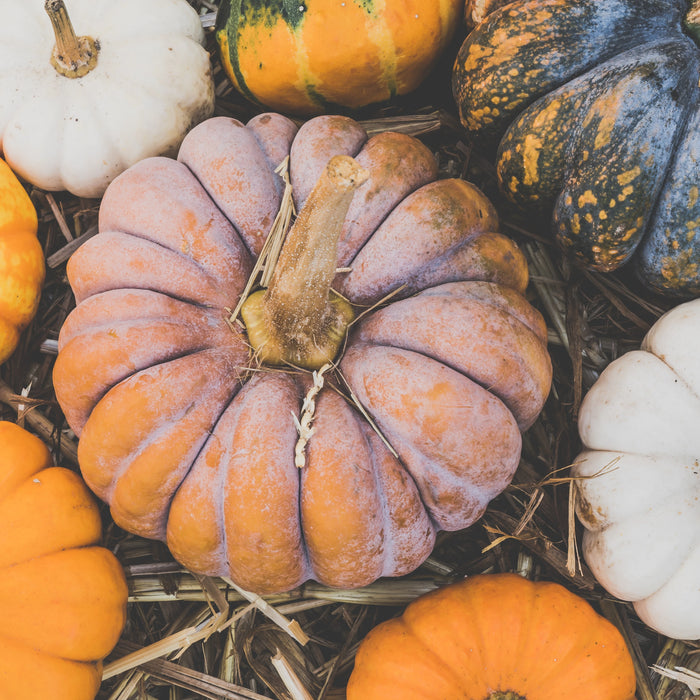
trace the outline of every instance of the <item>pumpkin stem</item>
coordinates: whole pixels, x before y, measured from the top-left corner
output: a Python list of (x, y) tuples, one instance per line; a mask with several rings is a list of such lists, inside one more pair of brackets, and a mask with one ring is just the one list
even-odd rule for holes
[(343, 343), (347, 329), (354, 316), (351, 304), (331, 290), (337, 267), (337, 246), (343, 223), (355, 190), (370, 174), (349, 156), (335, 156), (329, 162), (287, 235), (268, 288), (251, 294), (241, 307), (241, 316), (246, 326), (249, 341), (261, 362), (276, 365), (288, 364), (315, 370), (334, 359)]
[(46, 0), (44, 7), (52, 23), (56, 41), (51, 58), (51, 63), (58, 73), (69, 78), (78, 78), (87, 74), (96, 66), (99, 47), (98, 42), (91, 37), (87, 36), (77, 37), (63, 0)]
[(696, 44), (700, 45), (700, 0), (690, 0), (689, 9), (684, 18), (684, 26), (686, 30), (692, 37)]
[(507, 691), (503, 692), (497, 691), (488, 696), (485, 700), (528, 700), (520, 695), (512, 691)]

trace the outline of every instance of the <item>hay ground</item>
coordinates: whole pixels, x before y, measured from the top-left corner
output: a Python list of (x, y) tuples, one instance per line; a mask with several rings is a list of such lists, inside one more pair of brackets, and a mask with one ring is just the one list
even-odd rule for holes
[[(461, 176), (479, 186), (498, 206), (504, 230), (520, 243), (530, 262), (529, 300), (542, 311), (548, 323), (554, 378), (551, 394), (541, 417), (525, 436), (521, 463), (512, 485), (492, 503), (482, 520), (466, 531), (442, 534), (430, 559), (413, 574), (356, 591), (333, 591), (313, 583), (283, 596), (251, 601), (225, 581), (198, 578), (181, 569), (161, 544), (131, 536), (115, 526), (104, 507), (105, 541), (125, 567), (131, 591), (127, 625), (118, 646), (108, 660), (99, 700), (159, 700), (280, 698), (284, 700), (341, 698), (358, 643), (375, 624), (397, 614), (414, 596), (458, 578), (483, 572), (518, 571), (532, 578), (557, 581), (587, 599), (624, 631), (639, 670), (637, 700), (687, 700), (697, 697), (685, 683), (653, 670), (656, 665), (700, 671), (700, 647), (658, 636), (642, 624), (630, 606), (607, 597), (578, 556), (581, 531), (570, 519), (570, 486), (566, 468), (579, 451), (576, 416), (580, 400), (603, 368), (619, 355), (638, 346), (646, 330), (674, 302), (654, 296), (639, 286), (627, 271), (603, 276), (570, 268), (549, 241), (545, 227), (522, 223), (499, 198), (491, 164), (476, 152), (459, 126), (449, 88), (449, 68), (462, 34), (425, 88), (389, 108), (368, 110), (356, 116), (374, 128), (399, 127), (419, 134), (437, 155), (442, 177)], [(40, 434), (53, 449), (58, 463), (77, 470), (76, 445), (53, 394), (51, 375), (59, 329), (74, 302), (65, 274), (66, 259), (81, 242), (96, 232), (99, 202), (27, 187), (40, 215), (40, 238), (47, 258), (47, 277), (38, 314), (12, 358), (0, 368), (0, 418), (19, 422)], [(236, 95), (222, 72), (210, 33), (209, 43), (217, 86), (217, 114), (247, 120), (259, 110)], [(190, 0), (202, 15), (211, 20), (218, 3)]]

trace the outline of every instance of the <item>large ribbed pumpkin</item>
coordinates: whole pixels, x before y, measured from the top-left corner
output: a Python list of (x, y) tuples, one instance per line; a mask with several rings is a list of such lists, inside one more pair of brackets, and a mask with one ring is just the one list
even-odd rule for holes
[(551, 215), (552, 233), (564, 249), (585, 268), (609, 272), (631, 261), (641, 280), (654, 291), (683, 296), (700, 294), (700, 198), (697, 191), (700, 180), (700, 22), (698, 0), (516, 0), (494, 11), (470, 33), (460, 50), (454, 66), (453, 89), (463, 123), (478, 143), (497, 142), (496, 164), (499, 183), (505, 195), (522, 210)]
[(361, 643), (347, 690), (348, 700), (513, 700), (633, 700), (635, 693), (635, 671), (631, 656), (619, 631), (584, 600), (560, 585), (552, 582), (532, 582), (513, 573), (475, 576), (422, 596), (410, 604), (402, 615), (376, 626)]
[(99, 688), (102, 674), (102, 661), (115, 646), (126, 620), (127, 586), (124, 574), (115, 555), (100, 545), (102, 525), (97, 502), (76, 471), (52, 466), (51, 454), (41, 440), (14, 423), (0, 420), (0, 697), (4, 700), (93, 700)]
[(223, 66), (237, 89), (248, 98), (271, 109), (290, 114), (317, 114), (341, 107), (355, 109), (408, 93), (418, 87), (434, 66), (456, 30), (461, 14), (462, 0), (346, 0), (226, 0), (221, 3), (217, 18), (217, 36)]
[[(100, 232), (72, 255), (67, 272), (78, 303), (61, 330), (53, 384), (68, 422), (80, 438), (78, 456), (87, 483), (110, 505), (115, 522), (129, 531), (166, 541), (177, 559), (194, 571), (229, 576), (243, 587), (262, 592), (290, 589), (310, 577), (335, 586), (356, 586), (415, 569), (430, 552), (438, 529), (456, 530), (470, 525), (511, 479), (520, 457), (521, 431), (534, 422), (548, 393), (552, 373), (542, 316), (522, 297), (528, 279), (524, 257), (511, 240), (499, 233), (495, 208), (477, 188), (462, 179), (438, 179), (434, 156), (417, 138), (388, 132), (369, 137), (356, 121), (338, 116), (320, 116), (297, 128), (286, 116), (263, 113), (246, 124), (224, 117), (210, 119), (189, 132), (177, 159), (151, 158), (129, 169), (110, 186), (100, 208)], [(273, 170), (288, 157), (298, 216), (290, 230), (268, 288), (246, 296), (241, 319), (230, 320), (282, 202), (284, 181)]]

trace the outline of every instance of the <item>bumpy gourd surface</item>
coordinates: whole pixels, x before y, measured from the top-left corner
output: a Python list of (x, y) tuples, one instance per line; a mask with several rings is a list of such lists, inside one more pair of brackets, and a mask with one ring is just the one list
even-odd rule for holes
[(375, 627), (361, 643), (347, 690), (348, 700), (377, 700), (397, 696), (405, 700), (437, 700), (463, 698), (470, 700), (533, 700), (565, 697), (574, 700), (633, 700), (635, 688), (635, 673), (631, 657), (619, 632), (584, 600), (558, 584), (547, 582), (532, 582), (514, 574), (478, 575), (423, 596), (410, 604), (402, 615)]
[[(80, 438), (79, 461), (88, 484), (110, 505), (115, 521), (127, 530), (166, 541), (176, 558), (194, 571), (230, 576), (243, 587), (262, 592), (292, 588), (308, 578), (348, 588), (412, 570), (430, 553), (437, 530), (465, 528), (482, 514), (489, 501), (509, 483), (520, 459), (521, 432), (535, 420), (548, 393), (551, 375), (543, 317), (522, 298), (528, 273), (521, 251), (500, 232), (493, 205), (469, 182), (436, 179), (436, 164), (430, 151), (416, 139), (392, 132), (369, 137), (357, 123), (344, 117), (318, 117), (299, 128), (283, 116), (265, 113), (245, 125), (228, 118), (212, 118), (189, 133), (176, 160), (157, 158), (140, 162), (113, 182), (100, 209), (100, 231), (70, 259), (68, 275), (78, 303), (62, 328), (53, 383), (67, 419)], [(335, 287), (363, 312), (394, 293), (389, 304), (363, 315), (352, 328), (337, 370), (324, 374), (302, 469), (293, 464), (303, 400), (315, 380), (310, 373), (256, 367), (241, 326), (225, 322), (242, 293), (280, 204), (283, 181), (273, 171), (288, 155), (297, 211), (332, 155), (351, 154), (371, 175), (355, 194), (343, 226)]]
[(77, 473), (53, 465), (49, 451), (39, 439), (13, 423), (0, 420), (0, 650), (0, 697), (10, 700), (36, 700), (41, 697), (62, 700), (92, 700), (96, 694), (102, 677), (101, 662), (114, 648), (125, 622), (128, 590), (123, 572), (113, 553), (99, 545), (101, 537), (101, 521), (97, 503)]
[(633, 602), (639, 615), (648, 625), (673, 638), (694, 639), (700, 635), (700, 441), (697, 428), (700, 423), (700, 364), (697, 353), (700, 341), (700, 299), (677, 306), (653, 325), (640, 350), (627, 353), (608, 366), (583, 400), (578, 427), (586, 450), (577, 458), (574, 475), (588, 477), (578, 482), (580, 496), (579, 517), (587, 529), (583, 541), (585, 557), (600, 582), (614, 595)]
[(236, 88), (250, 99), (280, 112), (310, 115), (332, 111), (332, 105), (355, 109), (411, 92), (424, 80), (453, 35), (459, 23), (462, 7), (461, 0), (438, 0), (428, 3), (418, 0), (370, 0), (339, 2), (312, 0), (298, 3), (281, 0), (228, 0), (222, 4), (217, 17), (217, 35), (223, 65)]
[(690, 297), (700, 292), (700, 238), (697, 234), (700, 211), (697, 182), (700, 178), (700, 49), (681, 27), (688, 4), (680, 0), (519, 0), (493, 12), (469, 36), (461, 48), (454, 67), (453, 87), (463, 123), (480, 142), (489, 141), (495, 150), (499, 183), (505, 195), (521, 208), (552, 215), (552, 231), (562, 246), (585, 267), (602, 271), (614, 270), (633, 258), (640, 277), (651, 289)]

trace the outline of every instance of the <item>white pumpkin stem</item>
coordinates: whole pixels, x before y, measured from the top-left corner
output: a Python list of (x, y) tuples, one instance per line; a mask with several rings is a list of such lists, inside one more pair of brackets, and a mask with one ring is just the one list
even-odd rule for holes
[(240, 310), (246, 326), (249, 341), (262, 361), (271, 364), (289, 364), (314, 370), (333, 360), (344, 340), (347, 328), (354, 316), (351, 305), (330, 289), (336, 273), (338, 241), (354, 192), (370, 175), (350, 156), (336, 156), (330, 160), (290, 230), (279, 256), (269, 287), (248, 297)]
[(52, 23), (56, 41), (51, 59), (51, 63), (58, 73), (69, 78), (79, 78), (90, 72), (97, 64), (97, 58), (99, 50), (99, 43), (91, 37), (87, 36), (77, 37), (63, 0), (46, 0), (44, 7)]

